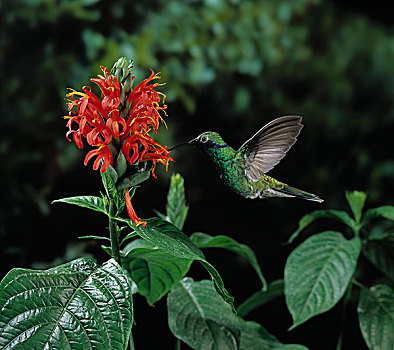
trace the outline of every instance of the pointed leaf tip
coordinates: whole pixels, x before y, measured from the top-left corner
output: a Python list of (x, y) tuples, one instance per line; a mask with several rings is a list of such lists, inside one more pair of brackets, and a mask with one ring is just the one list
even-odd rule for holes
[(355, 191), (349, 192), (351, 191), (346, 191), (345, 195), (351, 209), (353, 213), (355, 219), (357, 223), (360, 222), (361, 216), (362, 216), (362, 212), (367, 196), (368, 195), (364, 192), (360, 191)]
[(294, 232), (286, 243), (287, 244), (291, 244), (299, 235), (304, 229), (315, 221), (322, 218), (326, 218), (338, 220), (349, 227), (353, 229), (356, 225), (353, 219), (344, 211), (329, 209), (321, 210), (314, 211), (303, 216), (299, 221), (297, 230)]
[(256, 256), (252, 249), (248, 246), (244, 244), (238, 242), (232, 238), (224, 235), (213, 236), (200, 232), (194, 232), (191, 237), (192, 242), (200, 248), (222, 248), (233, 252), (241, 256), (246, 259), (256, 272), (262, 284), (262, 290), (265, 291), (267, 290), (267, 283), (264, 277), (259, 264), (257, 260)]
[(167, 216), (168, 220), (181, 230), (182, 230), (185, 221), (187, 216), (188, 210), (189, 209), (186, 203), (186, 198), (185, 194), (184, 181), (183, 177), (178, 173), (171, 176), (169, 192), (168, 191), (166, 208)]
[(83, 207), (97, 211), (107, 214), (107, 210), (105, 206), (104, 200), (102, 198), (94, 196), (77, 196), (73, 197), (69, 197), (55, 200), (51, 203), (64, 203), (71, 204)]

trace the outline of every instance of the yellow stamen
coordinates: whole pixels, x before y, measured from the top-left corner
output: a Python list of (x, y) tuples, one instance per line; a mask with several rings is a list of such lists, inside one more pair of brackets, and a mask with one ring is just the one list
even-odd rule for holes
[(119, 109), (118, 108), (114, 108), (114, 109), (110, 111), (108, 115), (110, 115), (115, 111), (119, 111)]
[(167, 118), (168, 116), (165, 110), (164, 109), (164, 108), (158, 106), (156, 107), (155, 107), (157, 114), (160, 120), (162, 121), (166, 128), (168, 131), (168, 129), (167, 125), (165, 121), (161, 116), (158, 110), (162, 110)]
[(77, 95), (88, 98), (88, 95), (84, 93), (74, 90), (70, 88), (67, 88), (72, 91), (73, 92), (71, 92), (67, 94), (66, 93), (66, 97), (70, 97), (74, 95)]
[(133, 118), (131, 122), (129, 124), (130, 127), (138, 117), (134, 117), (136, 118)]

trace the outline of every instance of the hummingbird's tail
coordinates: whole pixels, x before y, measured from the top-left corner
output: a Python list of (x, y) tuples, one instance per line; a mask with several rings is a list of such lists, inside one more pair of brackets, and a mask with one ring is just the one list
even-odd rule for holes
[(286, 184), (284, 184), (283, 188), (276, 190), (286, 196), (297, 197), (308, 200), (315, 201), (320, 203), (324, 201), (324, 200), (313, 194), (296, 188), (290, 186)]

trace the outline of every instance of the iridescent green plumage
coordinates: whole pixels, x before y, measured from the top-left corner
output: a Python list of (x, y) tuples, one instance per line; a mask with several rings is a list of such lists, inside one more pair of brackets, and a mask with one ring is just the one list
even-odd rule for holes
[(208, 156), (214, 164), (219, 174), (222, 181), (234, 191), (244, 197), (249, 198), (290, 197), (296, 197), (319, 202), (324, 201), (313, 194), (294, 188), (271, 177), (265, 174), (270, 170), (280, 161), (295, 142), (299, 133), (302, 128), (301, 117), (295, 116), (288, 116), (275, 119), (261, 129), (250, 139), (236, 151), (227, 144), (218, 133), (209, 131), (202, 134), (187, 143), (203, 150)]

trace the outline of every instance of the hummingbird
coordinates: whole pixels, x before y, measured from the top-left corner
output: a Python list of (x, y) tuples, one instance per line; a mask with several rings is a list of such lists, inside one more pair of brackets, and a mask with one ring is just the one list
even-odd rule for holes
[(236, 193), (246, 198), (296, 197), (317, 202), (324, 202), (318, 196), (290, 186), (267, 175), (269, 171), (277, 165), (295, 143), (302, 128), (302, 116), (290, 115), (277, 118), (265, 125), (254, 135), (249, 139), (237, 150), (229, 146), (218, 133), (210, 131), (205, 132), (188, 142), (172, 147), (169, 151), (184, 146), (193, 146), (205, 152), (215, 166), (221, 180)]

